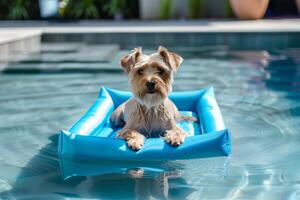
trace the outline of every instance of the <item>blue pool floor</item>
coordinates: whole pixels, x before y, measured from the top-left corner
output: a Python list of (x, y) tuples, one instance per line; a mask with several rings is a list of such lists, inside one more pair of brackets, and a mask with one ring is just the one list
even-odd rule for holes
[[(92, 55), (81, 59), (87, 53), (78, 50), (82, 45), (72, 47), (65, 45), (68, 49), (56, 45), (46, 47), (44, 52), (22, 60), (10, 62), (0, 76), (0, 199), (41, 198), (54, 199), (77, 198), (124, 199), (140, 198), (199, 199), (300, 199), (300, 147), (300, 49), (292, 49), (268, 51), (230, 51), (225, 47), (190, 49), (180, 48), (179, 53), (186, 59), (175, 77), (174, 90), (179, 91), (198, 89), (210, 85), (214, 86), (216, 95), (227, 127), (232, 131), (232, 155), (228, 158), (214, 158), (166, 162), (120, 163), (95, 160), (64, 160), (64, 165), (71, 168), (65, 170), (75, 172), (79, 168), (91, 169), (89, 174), (77, 176), (64, 180), (57, 154), (57, 144), (58, 134), (61, 129), (66, 129), (83, 114), (95, 99), (101, 86), (105, 86), (122, 90), (129, 89), (126, 77), (117, 65), (119, 57), (128, 52), (111, 46), (111, 54)], [(103, 47), (93, 45), (93, 51), (103, 52)], [(70, 61), (68, 53), (72, 53), (78, 56), (76, 60)], [(53, 61), (59, 55), (58, 63)]]

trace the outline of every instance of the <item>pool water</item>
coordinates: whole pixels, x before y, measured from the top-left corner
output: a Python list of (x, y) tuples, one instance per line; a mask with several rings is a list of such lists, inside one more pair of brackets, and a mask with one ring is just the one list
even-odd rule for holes
[[(186, 59), (175, 78), (174, 91), (196, 90), (211, 84), (214, 88), (226, 125), (230, 129), (232, 138), (232, 155), (227, 158), (222, 157), (181, 161), (133, 163), (127, 162), (110, 162), (98, 160), (59, 160), (57, 154), (57, 145), (58, 134), (61, 129), (66, 129), (83, 114), (96, 98), (101, 86), (105, 86), (118, 89), (129, 89), (126, 78), (118, 64), (119, 57), (129, 50), (119, 50), (115, 44), (110, 46), (75, 44), (55, 45), (45, 44), (41, 53), (24, 58), (14, 59), (9, 63), (1, 66), (4, 70), (0, 75), (0, 199), (36, 198), (53, 199), (86, 198), (109, 199), (277, 199), (300, 199), (300, 49), (291, 49), (268, 51), (231, 51), (224, 46), (173, 49)], [(86, 171), (82, 174), (78, 173), (82, 169)]]

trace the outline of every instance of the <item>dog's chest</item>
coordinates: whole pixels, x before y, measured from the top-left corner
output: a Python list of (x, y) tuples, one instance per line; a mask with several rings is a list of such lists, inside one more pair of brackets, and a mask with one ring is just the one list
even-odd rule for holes
[(169, 119), (169, 117), (168, 112), (167, 114), (165, 110), (156, 110), (152, 109), (154, 110), (138, 110), (140, 118), (139, 117), (138, 124), (138, 128), (141, 133), (148, 137), (158, 137), (164, 134), (164, 133), (167, 129), (167, 123)]

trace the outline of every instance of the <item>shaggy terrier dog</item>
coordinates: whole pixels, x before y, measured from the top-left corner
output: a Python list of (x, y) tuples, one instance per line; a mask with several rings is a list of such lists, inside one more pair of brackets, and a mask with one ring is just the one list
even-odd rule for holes
[(169, 51), (165, 48), (160, 46), (157, 52), (150, 55), (143, 54), (141, 48), (136, 48), (129, 54), (121, 58), (120, 63), (129, 77), (129, 80), (134, 97), (122, 104), (112, 113), (111, 120), (112, 124), (116, 126), (125, 126), (118, 134), (116, 137), (123, 138), (131, 149), (136, 150), (141, 149), (144, 143), (145, 137), (157, 137), (162, 136), (166, 142), (173, 146), (177, 146), (183, 143), (186, 137), (185, 133), (181, 128), (177, 126), (176, 122), (180, 120), (186, 120), (195, 121), (196, 119), (192, 117), (181, 116), (175, 104), (168, 98), (168, 94), (172, 91), (173, 73), (177, 71), (183, 60), (181, 56)]

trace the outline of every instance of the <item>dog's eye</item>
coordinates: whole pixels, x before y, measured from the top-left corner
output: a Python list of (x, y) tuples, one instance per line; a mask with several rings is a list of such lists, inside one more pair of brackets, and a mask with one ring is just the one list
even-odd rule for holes
[(158, 73), (159, 75), (163, 75), (165, 71), (164, 70), (160, 68), (159, 70), (158, 68)]
[(144, 74), (143, 73), (143, 69), (140, 69), (136, 72), (140, 75)]

